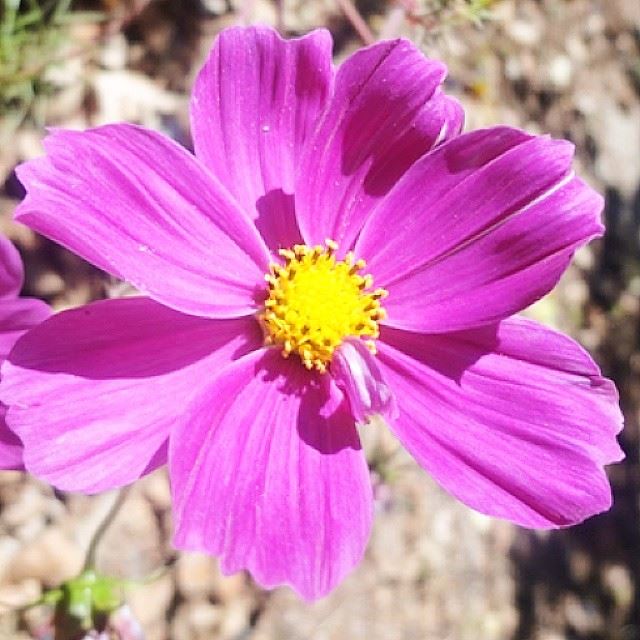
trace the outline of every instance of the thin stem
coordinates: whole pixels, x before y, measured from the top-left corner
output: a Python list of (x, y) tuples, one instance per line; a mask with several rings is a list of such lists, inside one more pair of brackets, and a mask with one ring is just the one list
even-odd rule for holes
[(276, 0), (276, 27), (279, 33), (284, 36), (285, 34), (285, 0)]
[(53, 22), (55, 23), (63, 16), (67, 13), (70, 7), (72, 0), (59, 0), (55, 7), (53, 14)]
[(14, 34), (15, 24), (20, 3), (20, 0), (4, 0), (4, 10), (1, 23), (0, 21), (0, 41), (6, 57), (10, 59), (11, 44), (10, 40)]
[(113, 503), (104, 517), (96, 529), (92, 537), (88, 547), (83, 568), (84, 571), (94, 568), (96, 557), (97, 549), (104, 535), (123, 505), (128, 495), (129, 487), (125, 487), (120, 489)]
[(337, 0), (338, 3), (341, 9), (357, 33), (365, 44), (368, 45), (373, 44), (376, 40), (375, 36), (358, 10), (355, 5), (351, 0)]

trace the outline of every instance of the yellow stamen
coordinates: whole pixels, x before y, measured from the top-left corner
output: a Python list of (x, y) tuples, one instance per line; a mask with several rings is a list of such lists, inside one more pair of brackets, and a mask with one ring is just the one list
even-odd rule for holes
[(264, 308), (259, 317), (265, 332), (265, 344), (280, 346), (283, 357), (287, 358), (292, 353), (297, 354), (305, 367), (325, 373), (334, 353), (346, 337), (362, 338), (369, 349), (375, 354), (375, 340), (379, 335), (378, 322), (387, 316), (379, 301), (388, 294), (384, 289), (371, 290), (373, 277), (358, 274), (366, 265), (364, 260), (356, 260), (350, 251), (343, 260), (337, 260), (335, 256), (338, 246), (334, 240), (326, 240), (325, 247), (319, 246), (294, 245), (292, 249), (283, 249), (278, 252), (285, 265), (273, 264), (265, 277), (268, 287)]

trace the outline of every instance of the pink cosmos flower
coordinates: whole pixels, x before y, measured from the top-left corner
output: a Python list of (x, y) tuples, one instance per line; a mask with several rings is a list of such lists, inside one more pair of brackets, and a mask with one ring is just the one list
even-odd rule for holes
[(27, 470), (63, 490), (97, 492), (130, 483), (168, 460), (174, 502), (176, 547), (218, 554), (224, 573), (248, 569), (265, 588), (288, 583), (308, 600), (327, 594), (361, 558), (371, 528), (373, 491), (355, 423), (379, 413), (415, 459), (445, 488), (474, 509), (527, 526), (544, 528), (570, 525), (609, 508), (612, 496), (603, 465), (623, 458), (615, 437), (622, 425), (615, 388), (573, 340), (514, 314), (552, 289), (577, 248), (601, 233), (602, 198), (571, 172), (573, 145), (502, 126), (458, 136), (464, 116), (459, 105), (440, 91), (446, 67), (425, 57), (408, 41), (382, 42), (357, 52), (333, 72), (330, 34), (321, 30), (288, 42), (266, 27), (223, 31), (197, 79), (191, 104), (195, 157), (164, 136), (124, 123), (83, 132), (55, 131), (45, 142), (47, 156), (22, 165), (18, 173), (28, 192), (16, 218), (134, 286), (148, 296), (102, 301), (54, 316), (21, 339), (3, 368), (2, 399), (11, 406), (7, 421), (23, 440)]
[[(5, 237), (0, 235), (0, 362), (4, 361), (17, 339), (26, 331), (45, 319), (50, 315), (49, 307), (41, 300), (18, 297), (23, 284), (24, 275), (20, 255), (11, 242)], [(8, 429), (5, 420), (6, 406), (0, 402), (0, 470), (19, 470), (23, 468), (21, 443), (14, 433)]]

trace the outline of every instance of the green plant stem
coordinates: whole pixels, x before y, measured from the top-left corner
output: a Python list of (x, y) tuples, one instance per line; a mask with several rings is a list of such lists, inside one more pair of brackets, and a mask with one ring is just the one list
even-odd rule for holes
[(365, 45), (371, 45), (376, 41), (376, 37), (370, 29), (367, 23), (358, 10), (352, 0), (337, 0), (338, 5), (348, 20)]
[(83, 572), (95, 568), (96, 553), (101, 540), (123, 505), (128, 495), (129, 487), (125, 487), (119, 490), (113, 503), (104, 517), (96, 529), (92, 537), (88, 547), (83, 568)]
[(59, 19), (66, 15), (70, 8), (71, 2), (73, 0), (60, 0), (57, 4), (53, 13), (53, 22), (57, 23)]

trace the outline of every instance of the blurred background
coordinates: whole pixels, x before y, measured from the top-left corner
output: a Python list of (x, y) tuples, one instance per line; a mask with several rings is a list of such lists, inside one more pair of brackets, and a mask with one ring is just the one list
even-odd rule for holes
[[(529, 532), (474, 513), (443, 493), (400, 449), (389, 433), (372, 425), (363, 431), (376, 489), (376, 522), (364, 562), (331, 596), (313, 605), (302, 604), (287, 588), (265, 593), (243, 575), (222, 578), (213, 559), (193, 554), (177, 554), (171, 547), (170, 499), (164, 470), (136, 484), (100, 547), (97, 562), (103, 573), (142, 580), (167, 564), (165, 573), (130, 589), (127, 599), (150, 640), (486, 640), (640, 640), (640, 535), (638, 441), (640, 401), (640, 0), (345, 0), (3, 0), (0, 28), (0, 228), (18, 245), (26, 264), (25, 294), (43, 298), (58, 310), (122, 292), (122, 286), (71, 254), (12, 222), (10, 214), (23, 193), (12, 172), (16, 164), (39, 154), (45, 126), (84, 128), (116, 121), (135, 122), (162, 131), (189, 147), (188, 98), (193, 79), (217, 32), (230, 24), (259, 22), (278, 26), (284, 35), (297, 35), (322, 25), (333, 32), (337, 62), (364, 43), (385, 37), (408, 36), (430, 56), (443, 59), (450, 69), (447, 90), (461, 100), (467, 112), (467, 130), (501, 122), (572, 140), (577, 146), (577, 171), (606, 196), (606, 237), (580, 252), (556, 291), (529, 310), (533, 317), (570, 333), (588, 348), (619, 388), (627, 425), (622, 437), (628, 459), (610, 470), (616, 500), (612, 511), (573, 529), (550, 533)], [(0, 472), (0, 640), (46, 637), (46, 609), (19, 616), (14, 610), (79, 572), (93, 531), (108, 508), (112, 496), (65, 496), (17, 472)]]

